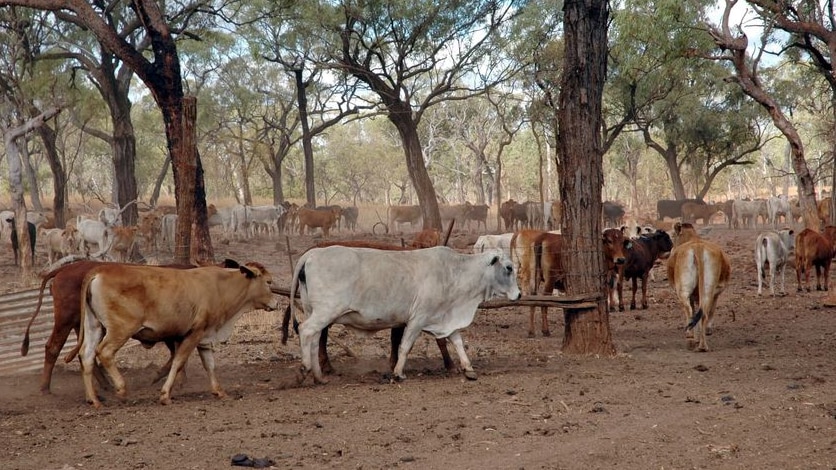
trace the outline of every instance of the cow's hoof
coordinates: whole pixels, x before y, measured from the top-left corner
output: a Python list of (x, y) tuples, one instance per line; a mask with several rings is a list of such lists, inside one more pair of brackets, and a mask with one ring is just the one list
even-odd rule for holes
[(314, 383), (317, 384), (322, 384), (322, 385), (330, 383), (328, 382), (330, 381), (323, 376), (317, 377), (315, 374), (314, 379)]
[(528, 338), (535, 338), (536, 336), (534, 332), (530, 331), (528, 333)]
[(624, 306), (622, 305), (620, 305), (618, 310), (622, 312), (625, 310)]
[(645, 310), (649, 308), (647, 304), (642, 304), (642, 309)]
[(478, 379), (476, 372), (472, 370), (466, 370), (464, 373), (464, 374), (467, 379), (473, 381)]
[(168, 396), (165, 395), (161, 396), (159, 401), (161, 405), (170, 405), (172, 402), (171, 398)]
[(549, 330), (546, 330), (542, 331), (542, 336), (546, 337), (550, 337), (551, 335), (550, 331)]
[(308, 370), (303, 366), (301, 366), (296, 372), (296, 379), (298, 384), (302, 384), (306, 378), (308, 373)]
[(632, 304), (631, 303), (630, 308), (631, 311), (636, 309), (636, 304)]
[(220, 399), (226, 398), (228, 396), (224, 391), (220, 390), (213, 392), (213, 395)]

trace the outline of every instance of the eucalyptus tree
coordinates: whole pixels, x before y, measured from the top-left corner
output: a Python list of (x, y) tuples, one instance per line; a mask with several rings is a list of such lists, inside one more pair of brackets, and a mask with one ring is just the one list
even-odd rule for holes
[(418, 127), (427, 109), (449, 99), (458, 99), (482, 93), (516, 74), (521, 68), (518, 63), (505, 60), (504, 47), (511, 22), (526, 2), (519, 0), (494, 1), (476, 0), (462, 0), (454, 2), (403, 2), (396, 0), (378, 0), (366, 1), (344, 0), (332, 7), (330, 2), (322, 2), (316, 11), (321, 23), (322, 42), (327, 45), (324, 59), (328, 66), (360, 81), (375, 97), (375, 103), (397, 129), (402, 143), (407, 169), (421, 207), (425, 228), (442, 228), (435, 189), (425, 164)]
[[(829, 85), (830, 91), (829, 101), (831, 116), (830, 154), (836, 156), (836, 71), (833, 66), (836, 55), (836, 6), (832, 0), (818, 1), (809, 0), (783, 1), (747, 0), (746, 2), (763, 21), (765, 26), (765, 38), (771, 42), (775, 41), (774, 33), (779, 30), (785, 33), (781, 41), (783, 55), (788, 57), (790, 63), (803, 67), (811, 65)], [(795, 148), (796, 143), (790, 142), (793, 153), (793, 163), (799, 182), (799, 195), (804, 191), (802, 206), (809, 208), (812, 196), (809, 178), (801, 161), (795, 161), (803, 158)], [(836, 220), (836, 157), (833, 161), (831, 200), (831, 220)], [(715, 40), (722, 35), (721, 43), (728, 43), (731, 38), (721, 26), (712, 29)], [(727, 10), (736, 4), (727, 0), (725, 4)], [(746, 35), (739, 35), (735, 41), (742, 42)], [(782, 132), (791, 134), (784, 126)], [(755, 98), (759, 103), (763, 104), (762, 100)], [(771, 112), (773, 119), (778, 118)], [(805, 214), (812, 216), (806, 209)]]
[[(66, 90), (62, 89), (55, 68), (49, 69), (36, 61), (36, 57), (46, 41), (50, 23), (46, 14), (19, 8), (8, 8), (0, 11), (0, 22), (3, 26), (0, 35), (0, 93), (10, 106), (3, 115), (10, 120), (6, 125), (20, 124), (25, 120), (41, 113), (44, 104), (66, 99)], [(65, 214), (66, 190), (66, 173), (59, 156), (57, 128), (55, 124), (44, 122), (33, 128), (41, 142), (40, 146), (54, 175), (53, 186), (54, 192), (53, 207), (57, 225), (63, 227)], [(30, 157), (28, 136), (23, 134), (24, 143), (18, 147), (29, 183), (30, 197), (36, 210), (42, 209), (39, 197), (39, 182)]]
[[(818, 229), (820, 225), (815, 199), (815, 184), (806, 162), (803, 142), (795, 126), (785, 113), (781, 105), (762, 80), (760, 72), (761, 61), (770, 37), (768, 27), (761, 37), (761, 42), (752, 56), (748, 51), (749, 41), (747, 35), (741, 31), (737, 34), (732, 33), (730, 22), (731, 11), (738, 0), (725, 0), (722, 19), (719, 25), (708, 25), (708, 32), (719, 50), (713, 52), (695, 51), (694, 55), (730, 63), (733, 67), (733, 75), (731, 79), (740, 86), (741, 90), (765, 109), (775, 125), (789, 142), (794, 170), (797, 178), (800, 204), (805, 224), (808, 228)], [(836, 47), (836, 40), (832, 43)]]
[(574, 307), (564, 308), (565, 332), (562, 350), (569, 353), (611, 355), (615, 352), (611, 333), (604, 286), (605, 266), (601, 236), (601, 188), (603, 183), (602, 108), (603, 93), (607, 67), (607, 38), (610, 9), (608, 0), (581, 0), (564, 4), (564, 55), (558, 104), (558, 142), (561, 158), (561, 170), (558, 174), (560, 186), (565, 271), (573, 274), (566, 277), (565, 286), (568, 295), (582, 296), (584, 300)]
[[(212, 260), (214, 256), (208, 230), (203, 172), (195, 141), (186, 134), (190, 127), (185, 121), (187, 104), (194, 101), (184, 99), (180, 60), (177, 50), (176, 37), (191, 33), (187, 31), (193, 22), (217, 13), (222, 6), (209, 1), (188, 5), (177, 11), (164, 10), (165, 6), (153, 0), (135, 0), (127, 4), (116, 2), (112, 4), (92, 3), (82, 0), (0, 0), (0, 7), (15, 5), (53, 12), (60, 21), (71, 23), (94, 35), (101, 46), (127, 65), (146, 85), (162, 113), (168, 148), (172, 158), (179, 216), (176, 234), (175, 261), (189, 262), (192, 243), (192, 221), (196, 227), (195, 240), (198, 245), (193, 257), (198, 261)], [(128, 22), (140, 25), (143, 35), (147, 36), (151, 45), (149, 54), (125, 37), (109, 21), (109, 16), (117, 13), (131, 18)]]

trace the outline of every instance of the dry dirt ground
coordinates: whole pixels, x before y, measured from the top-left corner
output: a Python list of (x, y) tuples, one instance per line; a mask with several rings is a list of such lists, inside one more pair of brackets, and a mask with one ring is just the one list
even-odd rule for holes
[[(650, 287), (650, 309), (611, 313), (610, 322), (618, 354), (614, 357), (575, 357), (561, 354), (563, 317), (558, 309), (551, 316), (553, 337), (526, 338), (527, 312), (520, 308), (481, 311), (463, 335), (479, 377), (475, 382), (444, 373), (436, 346), (422, 338), (407, 361), (406, 382), (386, 383), (388, 334), (365, 338), (344, 331), (330, 347), (337, 372), (328, 385), (296, 384), (295, 373), (300, 363), (296, 336), (287, 346), (279, 344), (276, 313), (252, 313), (240, 323), (231, 341), (216, 348), (219, 377), (230, 397), (220, 400), (211, 396), (199, 359), (189, 361), (187, 382), (175, 391), (172, 406), (158, 405), (158, 388), (149, 382), (167, 355), (161, 346), (149, 351), (136, 347), (122, 350), (120, 366), (129, 384), (129, 399), (123, 402), (104, 391), (105, 407), (97, 412), (84, 402), (77, 364), (58, 366), (51, 395), (39, 395), (37, 373), (0, 378), (0, 466), (5, 469), (229, 469), (234, 454), (273, 460), (275, 467), (327, 468), (566, 469), (586, 468), (673, 469), (836, 468), (836, 312), (821, 306), (822, 293), (796, 294), (794, 273), (788, 271), (789, 296), (757, 296), (752, 250), (756, 230), (731, 231), (716, 226), (707, 237), (723, 245), (733, 261), (732, 283), (720, 300), (714, 334), (709, 339), (710, 353), (696, 353), (686, 346), (679, 307), (660, 269)], [(289, 284), (288, 258), (283, 241), (217, 244), (218, 257), (260, 260), (275, 272), (280, 284)], [(6, 249), (0, 259), (3, 280), (13, 279), (16, 273)], [(294, 251), (304, 249), (312, 240), (290, 237)], [(465, 237), (456, 239), (459, 247), (473, 240)]]

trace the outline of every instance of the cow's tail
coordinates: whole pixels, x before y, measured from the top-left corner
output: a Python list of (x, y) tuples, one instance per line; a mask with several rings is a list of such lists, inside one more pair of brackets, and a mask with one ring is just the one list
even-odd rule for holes
[(298, 308), (296, 301), (296, 295), (299, 283), (305, 283), (305, 264), (307, 257), (305, 252), (300, 258), (295, 266), (289, 292), (289, 304), (284, 313), (282, 324), (281, 344), (286, 344), (289, 336), (289, 328), (290, 318), (293, 318), (294, 331), (298, 334), (298, 320), (294, 308)]
[(701, 306), (697, 311), (692, 317), (689, 323), (684, 330), (688, 331), (694, 328), (703, 316), (703, 309)]
[(36, 308), (27, 325), (21, 347), (21, 356), (26, 356), (28, 353), (30, 342), (30, 329), (35, 319), (38, 315), (42, 306), (43, 294), (47, 283), (61, 271), (60, 267), (42, 275), (42, 281), (39, 289), (38, 300)]

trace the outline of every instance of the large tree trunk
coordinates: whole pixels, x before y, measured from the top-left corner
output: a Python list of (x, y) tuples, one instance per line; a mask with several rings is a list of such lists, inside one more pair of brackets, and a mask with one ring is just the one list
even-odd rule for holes
[[(130, 110), (130, 102), (127, 102), (127, 109), (120, 109), (118, 115), (112, 115), (114, 130), (111, 142), (113, 154), (113, 161), (115, 178), (117, 203), (122, 213), (122, 220), (125, 227), (138, 224), (138, 212), (137, 205), (138, 191), (135, 173), (136, 141), (133, 127), (129, 116)], [(128, 112), (127, 116), (122, 114)]]
[(415, 189), (422, 212), (424, 229), (442, 229), (440, 215), (436, 193), (423, 159), (423, 153), (416, 124), (408, 117), (411, 113), (407, 104), (401, 102), (403, 109), (399, 112), (390, 107), (388, 116), (398, 130), (401, 138), (406, 158), (408, 173)]
[(39, 185), (36, 172), (31, 160), (31, 156), (29, 150), (28, 138), (23, 137), (23, 147), (20, 147), (21, 155), (20, 155), (25, 171), (27, 180), (29, 184), (29, 189), (30, 197), (34, 209), (38, 211), (43, 211), (43, 206), (40, 199), (40, 194)]
[(59, 228), (65, 228), (67, 219), (67, 211), (66, 204), (68, 192), (67, 191), (67, 175), (60, 158), (57, 148), (57, 136), (55, 131), (45, 124), (37, 128), (37, 132), (41, 140), (53, 177), (53, 212), (55, 219), (55, 225)]
[(608, 2), (604, 0), (578, 0), (564, 3), (565, 57), (558, 112), (559, 144), (562, 168), (559, 178), (563, 214), (564, 268), (567, 273), (566, 290), (569, 295), (590, 294), (597, 298), (597, 308), (577, 309), (565, 309), (565, 333), (563, 347), (564, 353), (581, 354), (613, 355), (615, 351), (612, 341), (605, 295), (604, 275), (605, 271), (601, 234), (601, 190), (603, 182), (601, 135), (601, 110), (603, 87), (606, 78)]
[(312, 138), (308, 120), (308, 116), (306, 88), (303, 78), (303, 68), (295, 68), (293, 72), (296, 86), (299, 116), (302, 132), (302, 138), (305, 168), (305, 177), (306, 201), (310, 207), (316, 207), (316, 196), (314, 180), (314, 166), (312, 144)]

